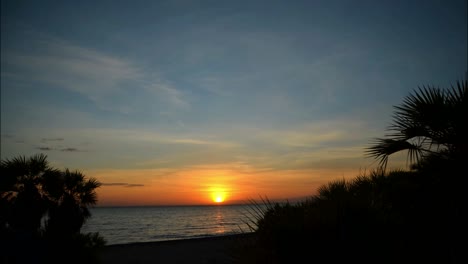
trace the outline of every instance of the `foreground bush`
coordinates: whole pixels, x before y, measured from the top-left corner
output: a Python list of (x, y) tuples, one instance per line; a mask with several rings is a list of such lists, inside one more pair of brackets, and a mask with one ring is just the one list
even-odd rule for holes
[[(319, 188), (317, 195), (302, 203), (293, 205), (289, 204), (271, 206), (258, 221), (256, 232), (258, 236), (256, 247), (260, 249), (257, 253), (265, 255), (258, 260), (272, 260), (276, 263), (290, 263), (305, 259), (309, 262), (321, 262), (332, 263), (348, 261), (364, 263), (467, 263), (465, 249), (459, 241), (466, 240), (466, 223), (468, 222), (465, 189), (468, 184), (464, 166), (468, 156), (467, 130), (468, 102), (468, 80), (461, 80), (449, 89), (443, 89), (432, 87), (423, 87), (406, 97), (401, 105), (396, 106), (392, 124), (389, 128), (389, 133), (383, 138), (377, 138), (367, 150), (367, 154), (380, 161), (380, 168), (368, 175), (362, 175), (350, 181), (340, 180), (329, 183)], [(385, 172), (389, 156), (401, 151), (406, 151), (412, 171), (397, 171)]]
[(427, 176), (418, 171), (392, 171), (387, 173), (379, 170), (358, 177), (350, 181), (340, 180), (331, 182), (319, 188), (318, 194), (301, 203), (295, 204), (276, 204), (268, 209), (258, 223), (256, 232), (258, 237), (255, 247), (259, 249), (256, 253), (265, 255), (256, 258), (270, 261), (263, 263), (291, 263), (306, 259), (310, 262), (317, 262), (335, 263), (345, 261), (357, 261), (362, 263), (453, 263), (460, 259), (461, 246), (455, 242), (464, 226), (456, 213), (449, 214), (447, 208), (460, 208), (448, 197), (435, 197), (436, 186), (427, 182)]

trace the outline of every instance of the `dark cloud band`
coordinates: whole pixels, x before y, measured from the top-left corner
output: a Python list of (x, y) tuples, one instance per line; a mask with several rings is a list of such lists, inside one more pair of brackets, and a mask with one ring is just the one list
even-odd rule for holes
[(102, 183), (103, 186), (119, 186), (131, 188), (132, 187), (142, 187), (146, 185), (142, 184), (138, 184), (122, 183)]
[(42, 142), (57, 141), (64, 141), (64, 138), (42, 138), (41, 140)]

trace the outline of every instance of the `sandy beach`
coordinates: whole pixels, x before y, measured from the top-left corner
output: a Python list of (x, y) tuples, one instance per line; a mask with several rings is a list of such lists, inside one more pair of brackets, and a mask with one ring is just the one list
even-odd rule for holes
[(219, 236), (214, 237), (168, 241), (125, 244), (113, 245), (106, 246), (100, 254), (101, 263), (105, 264), (132, 263), (132, 264), (155, 263), (194, 263), (192, 264), (220, 263), (224, 264), (231, 263), (236, 263), (236, 249), (245, 244), (248, 240), (253, 238), (253, 234), (241, 234), (237, 235)]

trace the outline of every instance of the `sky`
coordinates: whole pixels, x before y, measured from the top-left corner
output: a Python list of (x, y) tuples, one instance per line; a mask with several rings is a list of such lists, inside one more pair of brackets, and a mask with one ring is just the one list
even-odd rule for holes
[[(262, 196), (276, 201), (312, 196), (320, 185), (335, 179), (350, 179), (373, 168), (377, 164), (365, 155), (365, 149), (373, 138), (382, 137), (391, 121), (392, 107), (420, 86), (429, 85), (448, 87), (467, 74), (467, 4), (465, 0), (439, 1), (183, 1), (19, 1), (1, 0), (1, 159), (7, 159), (21, 155), (46, 154), (53, 167), (83, 171), (86, 176), (97, 178), (104, 185), (98, 189), (98, 206), (213, 204), (216, 197), (228, 203), (245, 202)], [(388, 161), (395, 167), (405, 167), (405, 156), (398, 156)]]

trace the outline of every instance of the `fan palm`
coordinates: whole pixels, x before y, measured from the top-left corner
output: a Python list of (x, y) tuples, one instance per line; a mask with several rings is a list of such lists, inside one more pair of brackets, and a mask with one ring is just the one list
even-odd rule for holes
[(49, 219), (47, 223), (47, 230), (57, 234), (71, 234), (78, 233), (81, 227), (84, 223), (91, 215), (88, 207), (97, 203), (97, 195), (95, 189), (101, 185), (95, 178), (86, 179), (84, 175), (78, 171), (69, 171), (68, 169), (61, 173), (59, 180), (55, 186), (50, 186), (49, 192), (54, 205), (49, 209)]
[(19, 229), (31, 232), (37, 232), (41, 225), (41, 219), (47, 210), (48, 204), (48, 199), (47, 194), (43, 191), (45, 187), (45, 180), (49, 180), (57, 175), (58, 171), (50, 167), (47, 161), (46, 156), (42, 154), (38, 154), (29, 158), (22, 156), (1, 161), (1, 166), (2, 177), (0, 177), (0, 197), (2, 205), (2, 227), (8, 226), (15, 229)]
[(437, 156), (442, 158), (457, 159), (467, 154), (467, 142), (466, 135), (468, 134), (466, 123), (468, 111), (467, 104), (467, 93), (468, 85), (467, 80), (463, 81), (458, 81), (456, 85), (447, 90), (428, 86), (424, 86), (413, 93), (406, 97), (401, 105), (395, 107), (395, 112), (393, 118), (393, 123), (388, 129), (390, 133), (384, 138), (377, 138), (366, 151), (368, 155), (375, 158), (379, 161), (382, 168), (386, 167), (390, 155), (404, 150), (408, 151), (407, 159), (411, 164), (418, 163), (424, 158), (431, 156)]
[(0, 193), (1, 217), (1, 228), (11, 228), (15, 230), (23, 230), (36, 233), (41, 227), (41, 219), (48, 213), (47, 229), (53, 231), (58, 231), (69, 234), (79, 232), (81, 227), (90, 214), (88, 207), (95, 204), (97, 200), (95, 189), (101, 185), (95, 178), (86, 179), (82, 173), (77, 171), (73, 172), (68, 170), (60, 171), (49, 166), (46, 155), (40, 154), (27, 158), (23, 156), (1, 161)]

